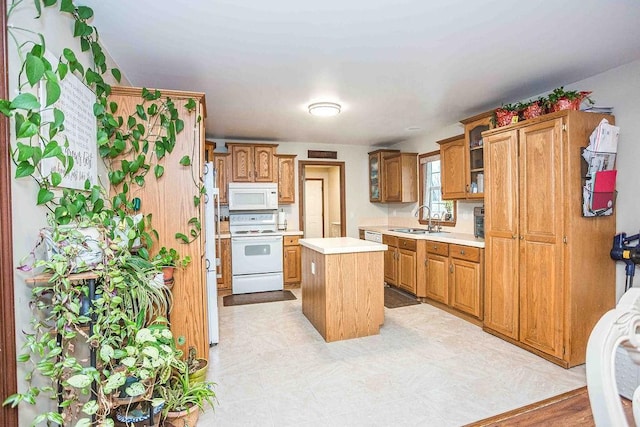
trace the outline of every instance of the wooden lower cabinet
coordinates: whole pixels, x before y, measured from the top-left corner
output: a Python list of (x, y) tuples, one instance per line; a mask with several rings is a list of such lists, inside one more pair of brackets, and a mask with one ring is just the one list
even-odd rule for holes
[(397, 285), (398, 259), (398, 238), (394, 236), (387, 235), (383, 235), (383, 244), (387, 244), (388, 248), (384, 253), (384, 280), (387, 284), (392, 285)]
[(218, 273), (217, 284), (218, 290), (231, 290), (232, 282), (231, 253), (230, 238), (225, 238), (220, 240), (220, 252), (219, 256), (220, 260), (220, 266), (218, 266)]
[(400, 238), (398, 241), (398, 267), (397, 286), (405, 291), (415, 295), (416, 293), (416, 282), (417, 260), (416, 248), (417, 242), (413, 239), (408, 239)]
[(466, 313), (479, 319), (483, 317), (483, 291), (482, 287), (483, 279), (483, 249), (452, 244), (451, 243), (449, 252), (450, 256), (450, 302), (451, 307)]
[(449, 300), (448, 271), (449, 271), (449, 244), (439, 242), (427, 241), (426, 244), (426, 297), (444, 304), (448, 304)]
[(461, 245), (427, 241), (426, 295), (428, 299), (447, 306), (480, 320), (483, 318), (483, 249)]
[(300, 237), (296, 236), (284, 236), (283, 243), (283, 265), (284, 285), (300, 284), (301, 280), (301, 249), (298, 241)]

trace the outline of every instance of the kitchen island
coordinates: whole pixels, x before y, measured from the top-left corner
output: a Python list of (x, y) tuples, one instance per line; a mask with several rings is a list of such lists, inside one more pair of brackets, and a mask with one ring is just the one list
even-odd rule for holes
[(320, 238), (300, 239), (299, 243), (302, 247), (302, 280), (301, 284), (303, 313), (328, 343), (329, 342), (378, 334), (380, 327), (384, 322), (384, 253), (388, 245), (346, 237), (336, 238)]

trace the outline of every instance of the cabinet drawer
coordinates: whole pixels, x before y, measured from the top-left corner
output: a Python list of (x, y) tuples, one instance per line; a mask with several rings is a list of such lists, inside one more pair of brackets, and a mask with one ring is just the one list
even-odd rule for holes
[(427, 251), (427, 252), (436, 254), (444, 256), (448, 256), (449, 254), (449, 245), (450, 244), (446, 243), (431, 241), (427, 241), (426, 247)]
[(408, 250), (412, 251), (416, 251), (416, 240), (412, 239), (399, 238), (398, 242), (398, 246), (399, 248)]
[(450, 255), (452, 258), (456, 258), (465, 260), (473, 262), (480, 262), (480, 248), (473, 247), (454, 244), (450, 244)]
[(398, 247), (398, 237), (389, 235), (383, 235), (383, 244), (390, 246)]
[(299, 236), (283, 236), (283, 246), (299, 245), (297, 244), (299, 244), (298, 239), (299, 241)]

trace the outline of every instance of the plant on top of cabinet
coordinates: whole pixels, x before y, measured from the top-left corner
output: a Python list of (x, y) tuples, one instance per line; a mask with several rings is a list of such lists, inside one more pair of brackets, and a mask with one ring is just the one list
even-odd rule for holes
[(548, 95), (549, 107), (550, 112), (554, 112), (564, 110), (579, 110), (583, 100), (586, 100), (591, 105), (595, 103), (589, 96), (591, 91), (564, 90), (562, 86), (555, 89)]
[(494, 120), (497, 127), (502, 127), (514, 123), (518, 121), (518, 116), (520, 108), (520, 104), (506, 104), (497, 109), (496, 109), (494, 114), (495, 116)]

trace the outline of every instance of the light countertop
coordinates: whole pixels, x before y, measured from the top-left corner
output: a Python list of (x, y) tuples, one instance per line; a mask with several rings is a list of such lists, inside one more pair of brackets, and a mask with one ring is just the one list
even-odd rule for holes
[(366, 252), (383, 251), (387, 250), (387, 245), (369, 241), (366, 241), (349, 237), (335, 237), (333, 238), (316, 238), (300, 239), (299, 242), (301, 245), (323, 254), (336, 254), (360, 252)]
[(473, 247), (484, 248), (485, 244), (484, 239), (480, 238), (476, 238), (473, 234), (449, 232), (443, 233), (434, 233), (416, 234), (391, 231), (392, 229), (403, 228), (422, 228), (420, 227), (386, 226), (360, 226), (359, 229), (362, 230), (376, 231), (381, 233), (399, 237), (420, 240), (427, 240), (445, 243), (450, 243), (469, 246)]

